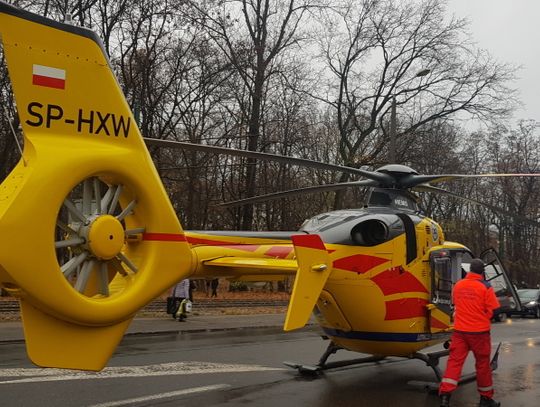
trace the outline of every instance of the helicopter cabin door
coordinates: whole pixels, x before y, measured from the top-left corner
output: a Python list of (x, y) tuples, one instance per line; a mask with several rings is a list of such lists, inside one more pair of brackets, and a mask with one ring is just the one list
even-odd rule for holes
[[(438, 249), (430, 253), (431, 280), (432, 286), (430, 303), (427, 305), (429, 318), (429, 326), (431, 333), (442, 332), (448, 330), (452, 323), (452, 289), (456, 282), (464, 277), (470, 268), (470, 262), (473, 257), (469, 251), (450, 249)], [(501, 305), (501, 309), (521, 310), (521, 305), (515, 287), (511, 282), (495, 250), (490, 248), (481, 253), (480, 258), (485, 262), (485, 278), (491, 285)]]
[(495, 250), (490, 248), (481, 253), (480, 258), (484, 261), (485, 265), (484, 277), (491, 285), (501, 305), (501, 312), (505, 310), (510, 310), (521, 311), (521, 304), (515, 287), (508, 276)]
[(450, 328), (452, 321), (452, 288), (457, 281), (462, 278), (462, 274), (460, 266), (464, 252), (456, 250), (451, 250), (442, 249), (434, 250), (430, 255), (431, 281), (431, 296), (429, 304), (427, 305), (428, 313), (428, 320), (430, 332), (434, 333), (446, 331)]

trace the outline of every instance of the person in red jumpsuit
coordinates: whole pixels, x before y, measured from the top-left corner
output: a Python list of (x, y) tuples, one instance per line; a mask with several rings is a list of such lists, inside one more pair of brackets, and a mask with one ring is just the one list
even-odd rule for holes
[(439, 393), (441, 400), (441, 407), (448, 407), (450, 403), (450, 395), (457, 388), (461, 374), (462, 368), (469, 351), (473, 352), (476, 361), (475, 365), (477, 378), (477, 388), (480, 395), (480, 407), (496, 407), (501, 405), (492, 398), (494, 393), (490, 363), (491, 345), (490, 329), (493, 310), (501, 307), (490, 284), (484, 280), (484, 262), (479, 259), (473, 259), (470, 264), (470, 269), (465, 278), (457, 282), (453, 289), (452, 296), (454, 307), (454, 329), (451, 340), (450, 352), (445, 373), (439, 387)]

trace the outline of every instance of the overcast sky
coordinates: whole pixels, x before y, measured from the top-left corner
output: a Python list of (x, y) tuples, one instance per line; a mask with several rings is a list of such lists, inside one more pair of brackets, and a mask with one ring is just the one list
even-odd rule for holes
[(470, 21), (470, 31), (478, 46), (487, 50), (500, 61), (522, 66), (522, 69), (517, 73), (519, 78), (513, 86), (520, 91), (520, 98), (524, 106), (514, 114), (516, 119), (533, 119), (540, 123), (540, 0), (448, 0), (449, 12), (458, 17), (467, 17)]

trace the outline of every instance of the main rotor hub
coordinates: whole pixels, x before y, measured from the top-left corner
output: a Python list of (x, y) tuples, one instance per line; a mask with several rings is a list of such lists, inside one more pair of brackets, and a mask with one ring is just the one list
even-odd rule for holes
[(113, 258), (120, 253), (125, 241), (125, 236), (124, 229), (120, 221), (113, 216), (108, 214), (100, 215), (94, 218), (86, 229), (85, 231), (87, 246), (91, 253), (98, 258), (107, 260)]

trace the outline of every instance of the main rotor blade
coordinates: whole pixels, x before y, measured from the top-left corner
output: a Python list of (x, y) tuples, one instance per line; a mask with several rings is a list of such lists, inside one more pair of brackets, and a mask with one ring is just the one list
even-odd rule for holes
[(331, 164), (305, 159), (290, 157), (267, 153), (227, 148), (208, 145), (176, 141), (148, 138), (144, 138), (147, 145), (153, 145), (161, 147), (177, 148), (194, 151), (202, 151), (217, 154), (222, 154), (252, 158), (269, 161), (280, 162), (287, 164), (295, 165), (326, 170), (330, 170), (359, 175), (386, 185), (393, 182), (393, 177), (383, 173), (358, 169), (350, 167)]
[(340, 183), (321, 185), (314, 186), (290, 190), (247, 198), (239, 200), (227, 202), (216, 205), (222, 207), (232, 207), (250, 204), (260, 203), (282, 198), (306, 194), (344, 189), (352, 187), (357, 187), (366, 186), (373, 187), (378, 185), (377, 181), (369, 180), (363, 180), (359, 181), (356, 181)]
[(536, 226), (540, 226), (540, 222), (527, 218), (516, 213), (512, 213), (500, 208), (474, 199), (459, 195), (441, 188), (440, 188), (425, 184), (414, 186), (413, 190), (417, 191), (438, 193), (449, 196), (475, 204), (481, 206), (483, 206), (495, 212), (505, 216), (520, 220), (526, 223)]
[(420, 184), (432, 183), (436, 183), (458, 179), (476, 178), (521, 177), (540, 177), (540, 173), (510, 173), (502, 174), (488, 173), (486, 174), (450, 174), (428, 175), (419, 175), (411, 174), (401, 180), (401, 186), (407, 188), (414, 187)]

